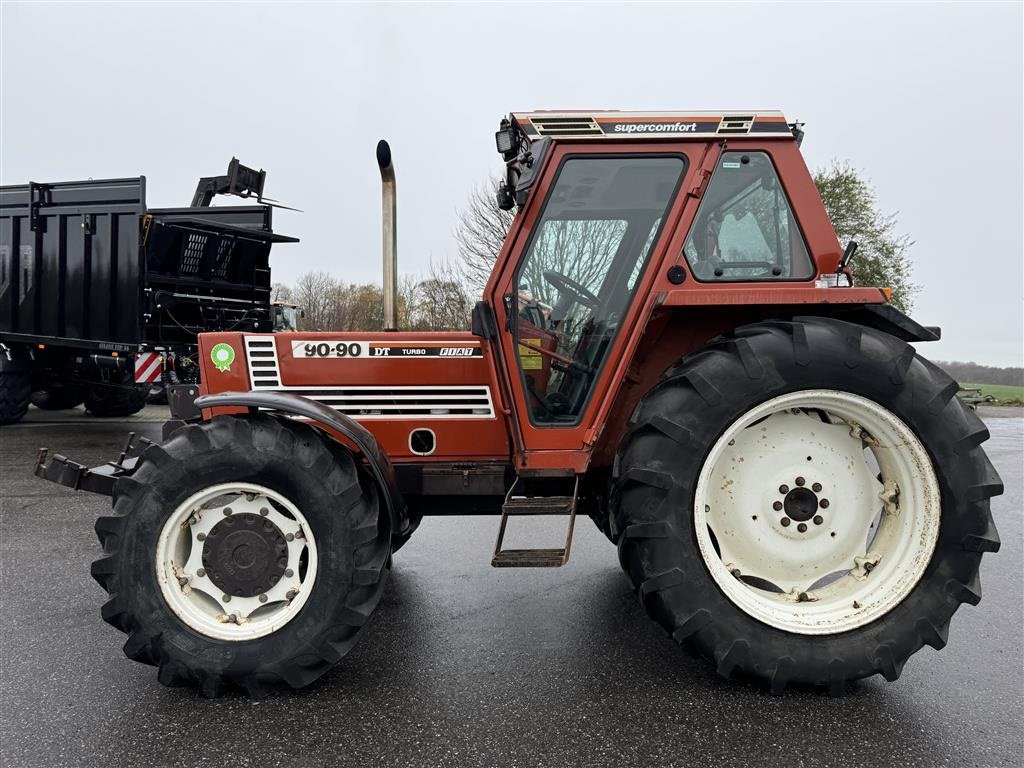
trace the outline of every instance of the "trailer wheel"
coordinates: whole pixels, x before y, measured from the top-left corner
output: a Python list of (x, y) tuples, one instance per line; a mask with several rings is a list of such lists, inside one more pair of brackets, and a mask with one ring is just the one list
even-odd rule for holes
[(847, 682), (879, 673), (895, 681), (908, 658), (924, 645), (944, 647), (951, 617), (961, 603), (977, 604), (981, 596), (978, 572), (982, 553), (1000, 548), (988, 500), (1002, 491), (1002, 484), (980, 445), (989, 435), (983, 423), (956, 398), (957, 383), (898, 339), (863, 327), (829, 319), (805, 318), (792, 322), (758, 323), (716, 340), (672, 368), (636, 409), (616, 463), (613, 509), (621, 562), (649, 614), (678, 641), (712, 661), (723, 676), (746, 675), (766, 681), (778, 693), (789, 683), (824, 685), (841, 694)]
[(27, 365), (20, 361), (7, 359), (6, 355), (0, 352), (0, 425), (16, 423), (25, 416), (30, 402), (31, 392), (31, 373)]
[(147, 403), (153, 405), (164, 405), (168, 404), (168, 398), (166, 386), (162, 383), (151, 384), (147, 394)]
[(106, 555), (93, 564), (92, 574), (111, 597), (101, 610), (104, 619), (130, 636), (123, 649), (129, 658), (159, 667), (158, 681), (166, 685), (193, 685), (212, 698), (228, 687), (240, 687), (257, 698), (282, 685), (298, 688), (307, 686), (338, 662), (355, 643), (379, 601), (388, 572), (391, 517), (379, 503), (375, 485), (361, 473), (349, 452), (308, 426), (263, 415), (249, 418), (219, 417), (210, 422), (181, 428), (163, 445), (148, 447), (135, 474), (117, 481), (113, 493), (114, 516), (100, 518), (95, 526)]
[(42, 389), (34, 391), (31, 396), (31, 403), (42, 410), (62, 410), (75, 408), (83, 403), (86, 394), (81, 386), (65, 383), (54, 383)]
[(130, 382), (121, 384), (97, 383), (88, 384), (84, 399), (86, 409), (93, 415), (101, 418), (130, 416), (142, 410), (146, 405), (150, 389), (149, 385), (136, 385)]

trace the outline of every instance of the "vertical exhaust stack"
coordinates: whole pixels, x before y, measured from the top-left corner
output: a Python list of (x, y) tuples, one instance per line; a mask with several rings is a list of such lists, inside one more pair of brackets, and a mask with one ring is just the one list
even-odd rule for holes
[(376, 154), (382, 180), (382, 220), (383, 242), (383, 296), (384, 326), (385, 330), (397, 330), (397, 240), (396, 217), (396, 182), (391, 150), (387, 141), (382, 139), (377, 143)]

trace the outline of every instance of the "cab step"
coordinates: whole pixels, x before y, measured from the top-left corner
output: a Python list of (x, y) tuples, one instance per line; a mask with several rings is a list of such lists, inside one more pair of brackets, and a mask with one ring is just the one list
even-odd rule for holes
[(510, 499), (503, 504), (503, 513), (510, 515), (559, 515), (570, 514), (575, 498), (568, 496), (556, 496), (554, 497), (522, 497)]
[(560, 549), (513, 549), (500, 551), (494, 555), (491, 563), (493, 567), (559, 567), (568, 561), (568, 550), (559, 548)]
[[(516, 484), (514, 483), (507, 496), (502, 508), (502, 515), (497, 539), (491, 563), (492, 567), (560, 567), (569, 561), (576, 514), (579, 481), (577, 476), (573, 496), (516, 497), (512, 495)], [(509, 517), (516, 515), (568, 515), (569, 519), (564, 548), (511, 549), (503, 550), (502, 546)]]

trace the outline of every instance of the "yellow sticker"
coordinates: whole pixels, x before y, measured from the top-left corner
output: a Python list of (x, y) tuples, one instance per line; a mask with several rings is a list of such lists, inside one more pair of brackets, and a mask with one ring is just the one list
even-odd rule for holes
[[(538, 370), (542, 369), (542, 354), (537, 350), (520, 344), (518, 349), (521, 367), (524, 370)], [(528, 344), (538, 347), (542, 344), (540, 339), (523, 339), (522, 341)]]

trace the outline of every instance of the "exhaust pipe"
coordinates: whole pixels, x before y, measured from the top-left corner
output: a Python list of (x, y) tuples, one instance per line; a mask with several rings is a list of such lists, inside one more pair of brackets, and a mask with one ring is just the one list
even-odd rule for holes
[(396, 181), (390, 146), (387, 141), (382, 139), (377, 143), (376, 154), (382, 181), (383, 278), (383, 317), (385, 330), (397, 331), (397, 240), (396, 217)]

